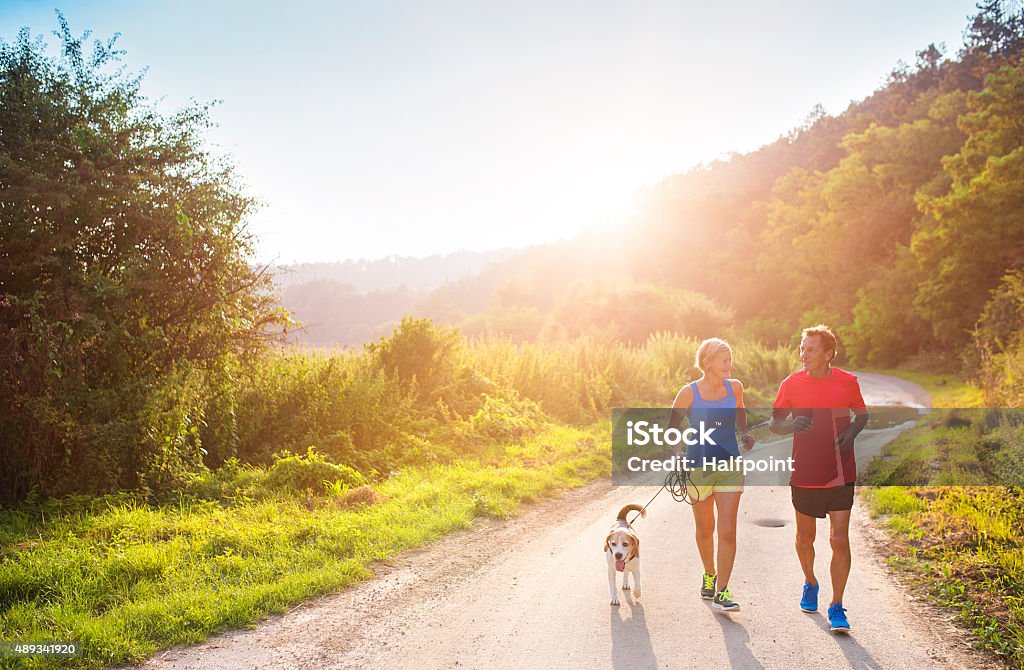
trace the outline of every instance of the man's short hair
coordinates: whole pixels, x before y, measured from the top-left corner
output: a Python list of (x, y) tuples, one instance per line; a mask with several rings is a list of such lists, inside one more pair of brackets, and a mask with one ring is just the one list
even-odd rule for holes
[(731, 347), (725, 340), (718, 338), (710, 338), (702, 341), (697, 350), (695, 356), (695, 367), (705, 372), (704, 364), (724, 349), (731, 352)]
[(824, 348), (833, 352), (830, 362), (836, 358), (837, 350), (837, 339), (835, 335), (829, 327), (822, 324), (816, 326), (802, 329), (802, 337), (813, 336), (819, 336)]

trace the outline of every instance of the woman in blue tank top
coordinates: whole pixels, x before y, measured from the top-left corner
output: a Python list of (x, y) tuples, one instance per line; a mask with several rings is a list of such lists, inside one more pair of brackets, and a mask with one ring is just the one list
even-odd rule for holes
[[(743, 402), (743, 387), (739, 380), (729, 378), (732, 360), (731, 348), (724, 340), (713, 338), (701, 342), (695, 357), (695, 364), (703, 373), (701, 378), (683, 387), (676, 396), (669, 422), (669, 427), (678, 427), (683, 416), (688, 417), (689, 426), (711, 428), (714, 444), (698, 444), (687, 447), (686, 456), (692, 482), (696, 487), (698, 501), (692, 505), (695, 523), (696, 544), (704, 569), (700, 594), (703, 599), (713, 600), (713, 607), (723, 611), (737, 611), (741, 608), (731, 597), (728, 587), (736, 552), (736, 531), (739, 501), (743, 490), (743, 474), (738, 460), (741, 442), (745, 451), (752, 448), (753, 440), (746, 432), (746, 420)], [(717, 566), (715, 558), (715, 533), (717, 527), (718, 541)], [(719, 469), (713, 466), (724, 460), (729, 467)], [(717, 524), (715, 516), (716, 507), (718, 514)]]

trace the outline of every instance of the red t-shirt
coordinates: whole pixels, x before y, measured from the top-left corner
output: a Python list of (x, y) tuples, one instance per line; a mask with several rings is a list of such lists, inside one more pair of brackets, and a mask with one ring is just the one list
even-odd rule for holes
[(795, 468), (789, 483), (793, 486), (810, 487), (822, 487), (842, 485), (856, 481), (856, 467), (853, 449), (841, 454), (836, 444), (837, 435), (851, 424), (851, 412), (858, 415), (867, 412), (856, 376), (833, 366), (830, 376), (814, 379), (805, 370), (790, 375), (781, 384), (774, 405), (773, 417), (780, 420), (792, 416), (812, 416), (812, 429), (804, 433), (794, 433), (793, 456)]

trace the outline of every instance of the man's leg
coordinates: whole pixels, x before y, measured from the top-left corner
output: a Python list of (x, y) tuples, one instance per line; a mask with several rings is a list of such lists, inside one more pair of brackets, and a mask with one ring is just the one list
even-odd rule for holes
[(830, 541), (832, 552), (830, 567), (833, 595), (831, 604), (842, 602), (851, 567), (852, 559), (849, 538), (849, 527), (851, 516), (851, 510), (843, 510), (841, 511), (829, 511), (830, 525)]
[(816, 534), (816, 517), (810, 516), (794, 509), (796, 518), (796, 550), (804, 576), (805, 583), (817, 585), (817, 580), (814, 574), (814, 560), (815, 556), (814, 545)]

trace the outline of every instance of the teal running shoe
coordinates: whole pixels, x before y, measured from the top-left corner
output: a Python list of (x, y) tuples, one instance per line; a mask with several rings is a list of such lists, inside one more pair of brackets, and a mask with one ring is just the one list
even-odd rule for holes
[(804, 583), (802, 597), (800, 603), (800, 609), (805, 612), (816, 612), (818, 608), (818, 598), (819, 584)]
[(836, 603), (828, 608), (828, 617), (831, 631), (845, 633), (849, 633), (851, 629), (850, 625), (845, 613), (846, 609), (842, 607), (842, 603)]
[(702, 586), (700, 589), (700, 595), (702, 599), (709, 600), (713, 599), (715, 595), (715, 584), (716, 576), (705, 572), (703, 576)]

